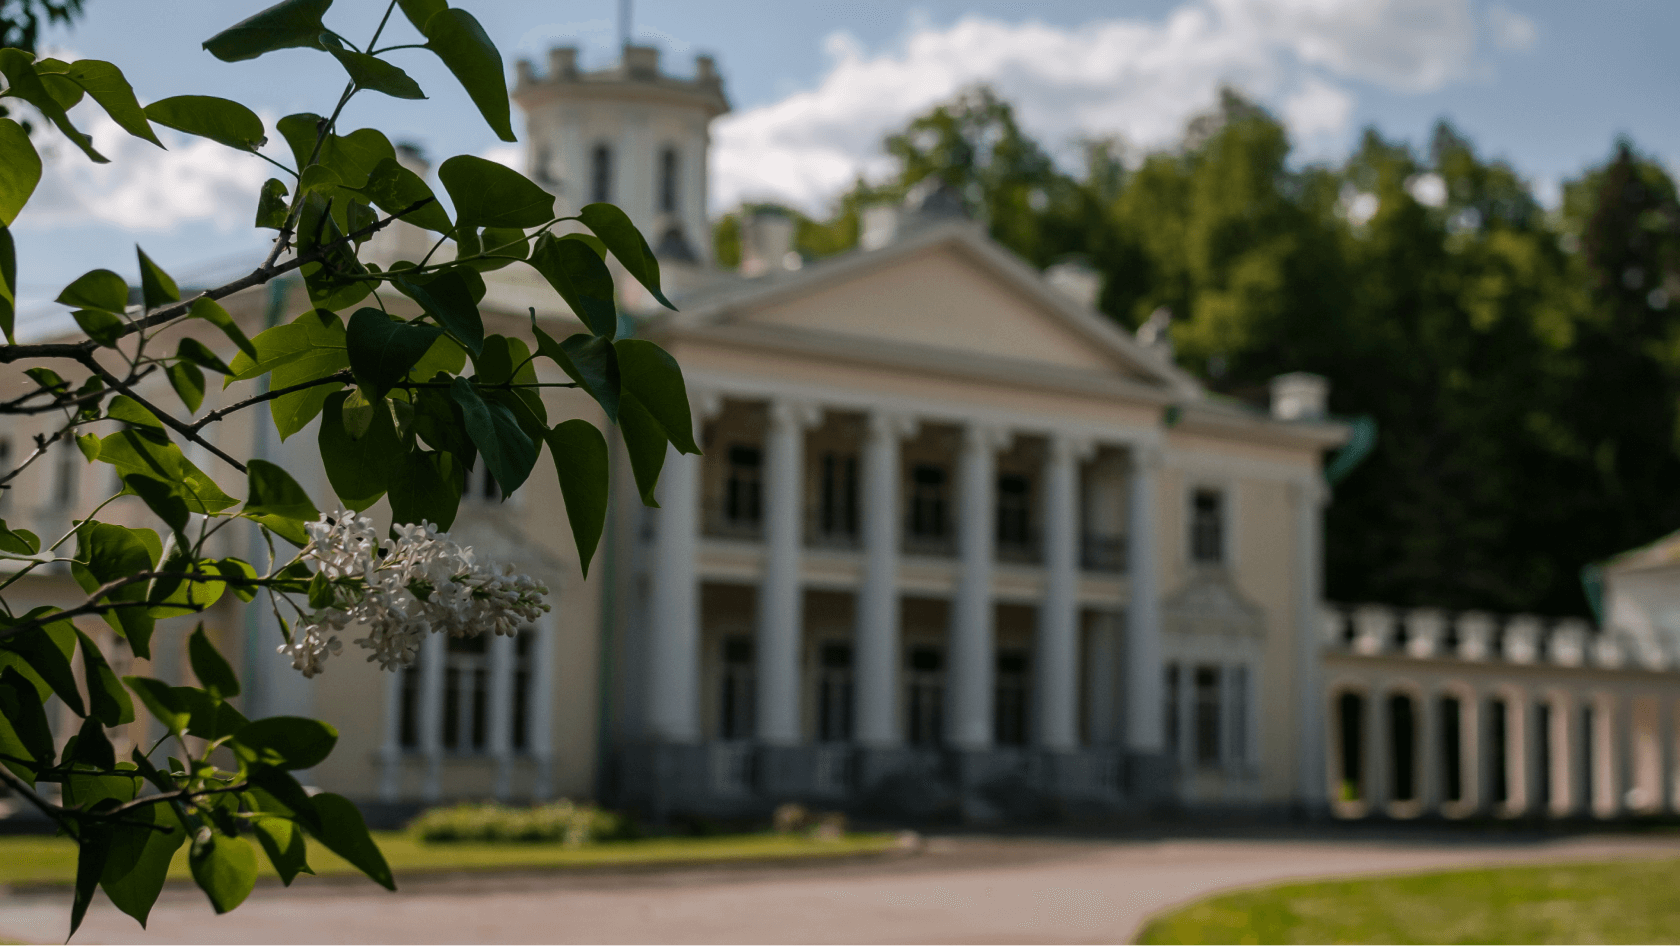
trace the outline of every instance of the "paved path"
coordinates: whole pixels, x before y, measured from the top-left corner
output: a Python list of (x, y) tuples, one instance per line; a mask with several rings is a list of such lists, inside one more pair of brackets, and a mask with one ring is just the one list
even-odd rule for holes
[[(930, 840), (923, 854), (883, 862), (702, 869), (633, 874), (471, 876), (411, 881), (396, 895), (367, 886), (303, 878), (291, 891), (263, 885), (236, 913), (217, 919), (196, 889), (172, 887), (163, 894), (145, 931), (98, 897), (76, 942), (283, 943), (588, 942), (756, 943), (1131, 942), (1148, 915), (1213, 891), (1289, 879), (1505, 863), (1680, 857), (1680, 838), (1580, 837), (1552, 841), (1319, 839), (1272, 840), (1059, 841), (966, 838)], [(67, 926), (68, 896), (26, 893), (0, 897), (0, 938), (59, 943)]]

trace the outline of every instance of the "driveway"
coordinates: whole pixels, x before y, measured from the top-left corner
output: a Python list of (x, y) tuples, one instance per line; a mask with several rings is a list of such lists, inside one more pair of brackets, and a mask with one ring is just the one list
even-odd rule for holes
[[(194, 887), (166, 889), (144, 931), (99, 896), (76, 939), (77, 943), (450, 943), (591, 942), (755, 943), (1131, 942), (1149, 915), (1212, 892), (1285, 880), (1513, 863), (1680, 857), (1680, 838), (1588, 836), (1559, 839), (1411, 838), (1184, 839), (1119, 841), (933, 837), (920, 853), (882, 861), (605, 874), (473, 875), (408, 880), (395, 895), (363, 883), (303, 878), (290, 890), (264, 884), (234, 913), (217, 919)], [(64, 891), (0, 896), (0, 938), (60, 943), (67, 927), (68, 897)]]

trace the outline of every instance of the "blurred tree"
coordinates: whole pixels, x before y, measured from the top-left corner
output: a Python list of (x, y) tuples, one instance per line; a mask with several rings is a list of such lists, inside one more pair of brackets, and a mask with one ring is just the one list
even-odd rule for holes
[[(68, 26), (83, 14), (84, 0), (0, 0), (0, 48), (13, 47), (23, 49), (33, 56), (36, 52), (41, 31), (44, 25), (59, 24)], [(19, 121), (26, 132), (32, 133), (36, 123), (27, 120), (34, 115), (30, 110), (23, 110), (26, 117)], [(9, 110), (7, 104), (0, 104), (0, 119), (19, 111), (14, 100)]]

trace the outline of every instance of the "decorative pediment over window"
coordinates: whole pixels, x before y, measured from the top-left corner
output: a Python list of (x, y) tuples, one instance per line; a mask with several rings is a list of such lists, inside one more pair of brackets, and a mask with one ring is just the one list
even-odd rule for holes
[(1214, 635), (1243, 638), (1258, 638), (1264, 635), (1263, 615), (1259, 607), (1244, 599), (1222, 570), (1197, 570), (1187, 585), (1163, 603), (1163, 626), (1168, 635), (1203, 636)]

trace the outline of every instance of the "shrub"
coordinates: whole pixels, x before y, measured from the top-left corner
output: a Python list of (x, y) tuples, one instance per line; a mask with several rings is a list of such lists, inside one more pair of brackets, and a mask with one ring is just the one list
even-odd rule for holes
[(561, 843), (572, 846), (601, 841), (635, 837), (634, 825), (626, 816), (590, 805), (561, 801), (530, 807), (518, 807), (489, 803), (465, 803), (427, 810), (411, 824), (410, 828), (423, 842)]

